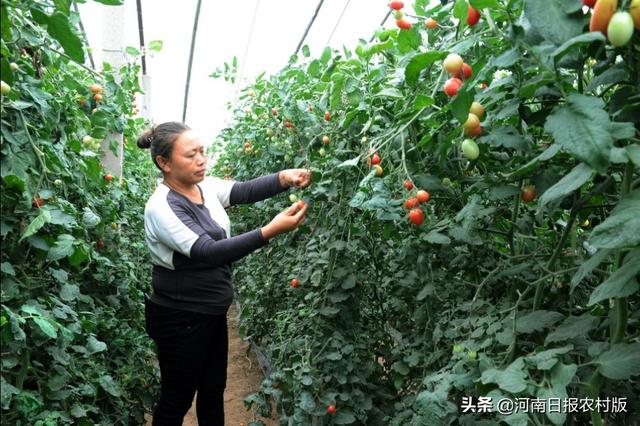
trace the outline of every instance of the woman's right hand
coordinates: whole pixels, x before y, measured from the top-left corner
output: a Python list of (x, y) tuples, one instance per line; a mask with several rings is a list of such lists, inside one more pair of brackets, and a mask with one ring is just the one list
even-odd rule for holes
[(297, 202), (284, 211), (275, 216), (269, 224), (261, 228), (262, 235), (266, 240), (275, 237), (275, 236), (295, 229), (304, 220), (304, 216), (307, 210), (306, 202), (303, 207), (299, 208), (299, 202)]

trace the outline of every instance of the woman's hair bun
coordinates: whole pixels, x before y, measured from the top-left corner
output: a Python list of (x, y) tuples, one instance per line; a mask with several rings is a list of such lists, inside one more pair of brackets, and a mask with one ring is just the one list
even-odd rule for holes
[(154, 131), (153, 127), (152, 129), (145, 130), (138, 138), (137, 143), (138, 147), (142, 148), (143, 149), (148, 149), (150, 148), (153, 141)]

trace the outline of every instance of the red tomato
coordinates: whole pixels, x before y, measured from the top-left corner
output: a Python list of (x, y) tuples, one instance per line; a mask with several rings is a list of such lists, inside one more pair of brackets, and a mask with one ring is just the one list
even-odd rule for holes
[(462, 72), (461, 72), (454, 74), (454, 77), (461, 79), (463, 75), (465, 80), (470, 78), (472, 75), (472, 70), (471, 66), (466, 63), (463, 63), (462, 68)]
[(381, 160), (381, 159), (377, 153), (373, 155), (372, 160), (372, 164), (375, 165), (380, 164)]
[(329, 111), (326, 111), (324, 115), (324, 119), (327, 121), (330, 121), (331, 117), (331, 115)]
[(409, 215), (410, 221), (416, 225), (421, 225), (423, 222), (424, 216), (423, 211), (419, 208), (415, 208), (410, 211)]
[[(334, 414), (336, 412), (336, 408), (335, 405), (331, 404), (330, 403), (327, 407), (327, 413), (330, 414)], [(400, 3), (402, 2), (398, 2), (396, 3)]]
[(447, 80), (444, 85), (444, 91), (447, 96), (455, 96), (458, 92), (463, 82), (459, 79), (454, 77)]
[(589, 8), (593, 8), (596, 3), (597, 0), (583, 0), (583, 4), (589, 7)]
[(290, 128), (292, 127), (292, 123), (290, 121), (286, 120), (284, 124), (286, 128)]
[(522, 190), (521, 195), (521, 199), (526, 202), (530, 202), (534, 200), (536, 196), (535, 187), (531, 185), (526, 185)]
[(293, 278), (290, 283), (291, 287), (296, 288), (300, 285), (300, 281), (296, 278)]
[(105, 180), (108, 182), (112, 181), (113, 177), (111, 174), (107, 174), (106, 176), (105, 174)]
[(412, 188), (414, 187), (413, 183), (409, 180), (408, 179), (404, 181), (404, 187), (408, 190), (414, 189)]
[(430, 197), (430, 195), (427, 191), (423, 190), (419, 190), (416, 195), (416, 196), (420, 203), (424, 203), (429, 201)]
[(413, 209), (419, 205), (419, 201), (418, 198), (414, 197), (407, 199), (404, 204), (405, 208), (406, 208), (409, 210)]
[(392, 1), (389, 6), (391, 9), (398, 10), (402, 9), (404, 7), (404, 3), (401, 1)]
[(397, 21), (396, 19), (396, 24), (400, 29), (407, 30), (411, 29), (412, 25), (410, 22), (404, 19), (398, 19)]
[(477, 24), (480, 18), (480, 14), (479, 11), (473, 8), (469, 5), (468, 8), (468, 12), (467, 23), (469, 26), (473, 26)]
[(425, 27), (429, 29), (434, 29), (438, 27), (438, 23), (435, 19), (431, 18), (427, 18), (425, 21)]

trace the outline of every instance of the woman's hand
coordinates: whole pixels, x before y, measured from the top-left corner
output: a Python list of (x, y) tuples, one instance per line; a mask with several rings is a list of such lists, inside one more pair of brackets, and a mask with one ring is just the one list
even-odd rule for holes
[(280, 183), (283, 188), (291, 187), (304, 188), (308, 186), (311, 182), (311, 171), (307, 169), (288, 169), (279, 172), (279, 177)]
[(261, 228), (262, 235), (266, 240), (275, 237), (275, 236), (295, 229), (304, 220), (304, 216), (307, 210), (307, 205), (305, 204), (299, 209), (299, 202), (296, 202), (286, 210), (275, 216), (269, 224)]

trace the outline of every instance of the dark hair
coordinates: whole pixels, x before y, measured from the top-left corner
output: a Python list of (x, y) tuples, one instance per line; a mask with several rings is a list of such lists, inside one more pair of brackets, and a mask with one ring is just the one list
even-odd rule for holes
[(151, 148), (151, 157), (155, 165), (161, 170), (160, 166), (156, 161), (156, 155), (170, 160), (174, 145), (178, 137), (184, 132), (191, 129), (182, 122), (165, 122), (145, 131), (138, 137), (137, 146), (143, 149)]

